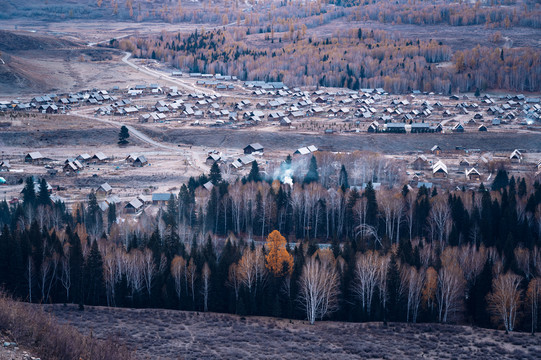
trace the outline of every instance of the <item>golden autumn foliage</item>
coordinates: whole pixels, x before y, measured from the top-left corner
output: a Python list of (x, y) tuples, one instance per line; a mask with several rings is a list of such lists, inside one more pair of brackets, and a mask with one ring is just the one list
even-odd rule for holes
[[(265, 258), (266, 258), (266, 267), (273, 275), (277, 277), (291, 274), (293, 270), (293, 258), (291, 254), (287, 251), (286, 246), (286, 239), (281, 235), (279, 231), (275, 230), (268, 235), (266, 242), (266, 246), (268, 249), (268, 253)], [(287, 263), (287, 273), (284, 273), (284, 263)]]

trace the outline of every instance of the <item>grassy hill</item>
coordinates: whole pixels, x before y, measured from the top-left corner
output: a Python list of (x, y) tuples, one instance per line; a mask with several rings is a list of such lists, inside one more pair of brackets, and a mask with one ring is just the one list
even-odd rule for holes
[(205, 359), (216, 358), (239, 359), (298, 359), (302, 358), (319, 359), (416, 359), (420, 358), (459, 359), (500, 359), (505, 358), (536, 359), (541, 349), (539, 338), (522, 333), (506, 334), (501, 331), (450, 325), (390, 323), (387, 327), (380, 323), (358, 323), (318, 322), (312, 326), (306, 322), (260, 317), (245, 317), (223, 314), (187, 312), (168, 310), (85, 307), (85, 311), (78, 311), (76, 306), (45, 306), (46, 311), (54, 314), (59, 321), (69, 323), (85, 334), (91, 333), (98, 338), (116, 337), (135, 351), (139, 359)]

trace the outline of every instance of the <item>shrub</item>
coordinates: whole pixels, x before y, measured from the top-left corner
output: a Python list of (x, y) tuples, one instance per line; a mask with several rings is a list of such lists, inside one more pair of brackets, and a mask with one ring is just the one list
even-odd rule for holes
[(70, 359), (107, 360), (107, 359), (128, 360), (135, 358), (131, 351), (111, 340), (100, 340), (80, 334), (73, 326), (59, 324), (53, 316), (45, 313), (41, 308), (25, 303), (17, 302), (0, 293), (0, 329), (9, 333), (17, 342), (33, 349), (42, 358), (55, 360)]

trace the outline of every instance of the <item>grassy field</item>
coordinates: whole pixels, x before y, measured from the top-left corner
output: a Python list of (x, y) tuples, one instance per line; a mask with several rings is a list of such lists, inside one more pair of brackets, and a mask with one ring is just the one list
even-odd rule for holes
[(136, 351), (139, 359), (298, 359), (302, 358), (319, 359), (415, 359), (423, 358), (448, 359), (537, 359), (541, 350), (540, 338), (521, 333), (506, 334), (501, 331), (449, 325), (427, 324), (410, 325), (406, 324), (355, 323), (319, 322), (312, 326), (305, 322), (259, 317), (244, 317), (222, 314), (186, 312), (167, 310), (141, 309), (117, 309), (86, 306), (85, 311), (78, 311), (76, 306), (53, 305), (45, 307), (46, 311), (54, 314), (59, 321), (73, 325), (84, 334), (92, 333), (97, 338), (115, 337)]

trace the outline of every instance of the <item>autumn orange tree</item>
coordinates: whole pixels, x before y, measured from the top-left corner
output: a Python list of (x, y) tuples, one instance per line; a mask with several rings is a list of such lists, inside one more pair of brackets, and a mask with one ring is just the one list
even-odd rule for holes
[(286, 239), (281, 235), (279, 231), (275, 230), (269, 234), (266, 241), (266, 245), (268, 249), (268, 252), (265, 258), (266, 260), (266, 266), (269, 272), (278, 277), (291, 274), (293, 269), (293, 258), (286, 248)]

